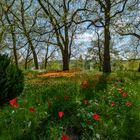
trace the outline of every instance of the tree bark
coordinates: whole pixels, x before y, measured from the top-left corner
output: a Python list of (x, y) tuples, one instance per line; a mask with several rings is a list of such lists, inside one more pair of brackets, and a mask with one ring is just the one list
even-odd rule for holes
[(111, 72), (110, 57), (110, 3), (107, 4), (107, 9), (105, 9), (105, 21), (104, 34), (105, 38), (104, 43), (104, 53), (103, 68), (103, 72), (106, 73), (110, 73)]
[(105, 72), (111, 72), (110, 58), (110, 34), (109, 27), (106, 26), (104, 30), (105, 30), (104, 33), (105, 37), (104, 46), (104, 55), (103, 68), (103, 72), (107, 73)]
[[(12, 47), (13, 51), (14, 57), (16, 67), (18, 70), (18, 61), (17, 54), (16, 43), (16, 39), (15, 28), (13, 24), (13, 22), (12, 24), (9, 18), (7, 13), (5, 11), (6, 18), (9, 24), (10, 28), (10, 32), (12, 36), (13, 48)], [(15, 21), (13, 17), (14, 22), (15, 24)]]
[(138, 72), (140, 72), (140, 64), (139, 62)]
[(100, 40), (100, 36), (98, 32), (96, 32), (98, 37), (98, 43), (97, 41), (98, 50), (99, 62), (99, 71), (102, 71), (102, 58), (101, 53)]
[(69, 70), (69, 55), (68, 50), (64, 50), (62, 54), (63, 56), (62, 55), (63, 61), (63, 71), (68, 70)]
[(34, 47), (32, 41), (30, 34), (27, 29), (26, 24), (25, 18), (24, 13), (25, 15), (24, 11), (25, 13), (24, 3), (25, 2), (21, 1), (21, 22), (24, 32), (25, 35), (29, 44), (29, 46), (31, 50), (33, 56), (35, 68), (36, 69), (40, 68), (38, 66), (38, 61), (36, 52)]
[(46, 69), (47, 68), (48, 60), (49, 59), (45, 58), (44, 68)]
[(28, 62), (27, 61), (29, 60), (25, 59), (25, 65), (24, 66), (25, 70), (27, 70)]
[(36, 69), (40, 68), (38, 66), (38, 61), (36, 52), (31, 40), (29, 36), (30, 35), (26, 35), (28, 42), (32, 52), (34, 61), (35, 69)]
[(13, 46), (13, 51), (15, 62), (16, 67), (18, 70), (18, 60), (17, 55), (16, 42), (16, 36), (14, 32), (14, 31), (11, 32), (12, 36)]

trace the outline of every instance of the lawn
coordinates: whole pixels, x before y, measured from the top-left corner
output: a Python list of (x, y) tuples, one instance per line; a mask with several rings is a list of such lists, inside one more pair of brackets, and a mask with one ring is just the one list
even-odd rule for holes
[(99, 140), (140, 140), (140, 73), (131, 72), (106, 74), (91, 72), (77, 72), (76, 75), (59, 77), (59, 76), (48, 77), (39, 75), (37, 72), (25, 72), (25, 85), (23, 93), (18, 97), (16, 99), (5, 105), (0, 107), (0, 140), (24, 140), (22, 139), (31, 140)]

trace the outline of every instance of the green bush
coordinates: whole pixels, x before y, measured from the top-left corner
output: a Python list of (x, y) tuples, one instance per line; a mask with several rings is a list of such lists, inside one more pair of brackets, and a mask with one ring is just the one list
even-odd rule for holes
[(10, 60), (7, 55), (0, 55), (0, 103), (1, 105), (7, 102), (13, 98), (14, 98), (21, 94), (22, 91), (24, 86), (24, 77), (21, 70), (17, 69), (14, 65), (10, 63)]

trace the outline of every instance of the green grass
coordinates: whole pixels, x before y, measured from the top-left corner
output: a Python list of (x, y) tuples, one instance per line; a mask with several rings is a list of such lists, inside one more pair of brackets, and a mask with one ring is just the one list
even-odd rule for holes
[[(140, 93), (140, 73), (116, 73), (109, 75), (102, 75), (101, 73), (95, 74), (91, 72), (85, 72), (81, 73), (75, 77), (67, 78), (40, 78), (36, 76), (37, 73), (30, 74), (26, 73), (26, 77), (25, 86), (24, 90), (21, 96), (16, 99), (20, 107), (15, 108), (11, 105), (7, 104), (0, 108), (0, 140), (60, 140), (62, 135), (66, 134), (70, 137), (74, 137), (74, 140), (80, 139), (85, 140), (140, 140)], [(93, 114), (97, 113), (100, 117), (99, 121), (93, 120)], [(122, 95), (118, 90), (122, 88), (123, 92), (128, 92), (128, 96), (124, 97)], [(63, 111), (65, 115), (61, 118), (59, 118), (58, 113), (59, 111)], [(84, 88), (80, 85), (85, 80), (89, 83)], [(133, 103), (130, 107), (125, 106), (126, 102)], [(35, 112), (30, 112), (29, 109), (31, 107), (35, 108)], [(115, 102), (115, 106), (111, 106), (112, 102)]]

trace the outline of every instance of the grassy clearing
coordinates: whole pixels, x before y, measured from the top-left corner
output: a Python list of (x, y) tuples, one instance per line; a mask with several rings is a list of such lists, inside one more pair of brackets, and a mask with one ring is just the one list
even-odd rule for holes
[[(107, 75), (103, 75), (100, 73), (97, 74), (85, 72), (79, 74), (75, 77), (59, 77), (55, 78), (37, 77), (37, 73), (26, 73), (25, 89), (23, 93), (17, 100), (19, 107), (15, 108), (8, 104), (0, 108), (0, 140), (20, 140), (24, 139), (29, 140), (60, 140), (62, 137), (62, 135), (67, 135), (70, 139), (79, 140), (77, 139), (86, 140), (140, 140), (140, 94), (140, 73), (122, 73)], [(60, 119), (58, 112), (63, 112), (64, 114)]]

